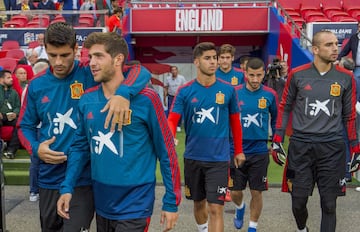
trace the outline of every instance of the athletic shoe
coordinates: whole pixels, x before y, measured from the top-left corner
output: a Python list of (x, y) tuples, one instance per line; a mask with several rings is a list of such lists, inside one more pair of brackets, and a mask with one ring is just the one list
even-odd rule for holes
[(236, 207), (235, 214), (234, 223), (234, 227), (237, 229), (241, 229), (243, 225), (244, 220), (245, 206), (246, 208), (245, 203), (243, 207), (244, 208), (238, 209)]
[(5, 158), (10, 159), (14, 159), (15, 158), (15, 154), (14, 154), (11, 152), (5, 152), (4, 155)]
[(256, 228), (250, 227), (248, 228), (248, 232), (256, 232), (258, 230)]
[(37, 193), (30, 193), (29, 200), (29, 201), (34, 202), (38, 201), (39, 199), (39, 194)]
[(230, 191), (231, 190), (227, 189), (225, 197), (225, 201), (227, 202), (231, 202), (232, 200), (231, 196)]
[(360, 192), (360, 187), (356, 187), (355, 190), (359, 192)]

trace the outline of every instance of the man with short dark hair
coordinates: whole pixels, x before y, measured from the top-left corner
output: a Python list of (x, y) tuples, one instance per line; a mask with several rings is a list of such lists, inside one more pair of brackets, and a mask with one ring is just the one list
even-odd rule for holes
[(20, 110), (20, 99), (18, 94), (12, 87), (14, 81), (11, 72), (8, 70), (1, 70), (0, 73), (0, 127), (5, 126), (10, 126), (14, 127), (11, 139), (7, 145), (7, 150), (3, 152), (6, 158), (14, 159), (16, 152), (19, 148), (20, 144), (17, 132), (16, 124)]

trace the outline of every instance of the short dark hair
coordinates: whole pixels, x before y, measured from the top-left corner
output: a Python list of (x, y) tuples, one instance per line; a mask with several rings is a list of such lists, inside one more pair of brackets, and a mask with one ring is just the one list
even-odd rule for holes
[(194, 49), (193, 52), (193, 58), (195, 59), (201, 56), (202, 56), (202, 55), (205, 51), (214, 50), (216, 51), (216, 47), (214, 43), (210, 42), (202, 42), (198, 44), (197, 44)]
[(0, 78), (4, 78), (6, 73), (12, 74), (13, 73), (9, 70), (3, 69), (4, 70), (0, 70)]
[(323, 34), (334, 34), (333, 32), (326, 30), (322, 30), (317, 32), (313, 35), (312, 44), (312, 46), (319, 46), (320, 42), (320, 36)]
[(249, 60), (246, 65), (246, 70), (248, 70), (248, 68), (254, 69), (258, 69), (261, 68), (265, 69), (265, 67), (264, 63), (260, 58), (254, 57), (250, 59)]
[(93, 32), (88, 36), (84, 43), (84, 47), (88, 49), (90, 49), (93, 45), (97, 44), (104, 45), (105, 49), (106, 52), (111, 55), (112, 58), (116, 58), (115, 57), (120, 54), (123, 54), (125, 58), (125, 61), (128, 57), (128, 46), (124, 38), (116, 33), (114, 32)]
[(45, 34), (45, 47), (49, 44), (56, 47), (61, 47), (65, 45), (69, 45), (70, 47), (74, 49), (76, 45), (76, 33), (73, 27), (70, 25), (64, 22), (55, 22), (57, 23), (50, 24), (48, 28), (46, 29)]

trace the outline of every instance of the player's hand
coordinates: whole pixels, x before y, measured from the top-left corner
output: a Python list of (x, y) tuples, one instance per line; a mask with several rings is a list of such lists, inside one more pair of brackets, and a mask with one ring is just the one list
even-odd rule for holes
[(176, 225), (177, 219), (178, 221), (178, 216), (179, 216), (178, 212), (172, 212), (162, 211), (161, 214), (160, 224), (165, 226), (164, 232), (169, 231), (175, 227)]
[(282, 143), (278, 142), (273, 142), (271, 146), (271, 152), (274, 162), (281, 166), (286, 162), (287, 155), (282, 145)]
[(38, 148), (38, 157), (46, 163), (53, 164), (59, 164), (64, 162), (67, 160), (67, 156), (64, 153), (64, 152), (55, 151), (51, 149), (50, 150), (50, 145), (55, 142), (56, 138), (54, 135), (52, 138), (41, 143), (40, 144)]
[(179, 141), (177, 140), (179, 139), (174, 138), (174, 145), (177, 146)]
[(70, 203), (72, 196), (72, 194), (68, 193), (61, 195), (57, 202), (57, 212), (59, 216), (66, 219), (70, 219), (69, 213), (69, 209)]
[(244, 153), (238, 153), (240, 154), (236, 154), (234, 157), (234, 164), (236, 168), (242, 167), (242, 166), (245, 162), (246, 161), (246, 157), (245, 157)]
[(104, 128), (107, 129), (111, 121), (111, 126), (110, 131), (114, 133), (116, 125), (118, 125), (118, 129), (120, 132), (125, 121), (125, 125), (129, 120), (130, 115), (129, 112), (129, 108), (130, 104), (129, 100), (121, 96), (117, 95), (113, 95), (101, 111), (102, 112), (108, 111), (108, 113), (105, 120)]

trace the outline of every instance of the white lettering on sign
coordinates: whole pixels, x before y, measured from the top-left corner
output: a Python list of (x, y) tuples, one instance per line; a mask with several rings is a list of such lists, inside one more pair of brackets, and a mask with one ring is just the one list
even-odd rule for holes
[(181, 10), (176, 10), (176, 31), (221, 31), (223, 28), (223, 11), (220, 9), (183, 9)]

